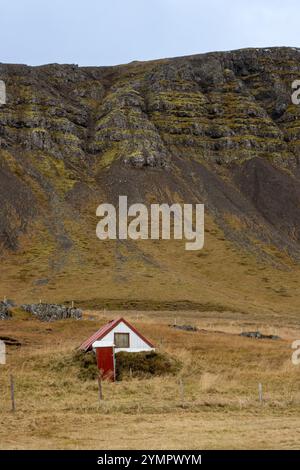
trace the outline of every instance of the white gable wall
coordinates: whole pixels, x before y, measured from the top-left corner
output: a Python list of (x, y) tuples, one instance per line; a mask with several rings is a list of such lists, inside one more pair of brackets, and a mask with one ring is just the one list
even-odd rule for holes
[(150, 351), (155, 349), (152, 348), (144, 341), (133, 331), (123, 322), (120, 322), (116, 327), (100, 340), (100, 341), (110, 342), (114, 343), (114, 333), (129, 333), (130, 337), (129, 336), (129, 340), (130, 348), (115, 348), (116, 353), (120, 351), (135, 352)]

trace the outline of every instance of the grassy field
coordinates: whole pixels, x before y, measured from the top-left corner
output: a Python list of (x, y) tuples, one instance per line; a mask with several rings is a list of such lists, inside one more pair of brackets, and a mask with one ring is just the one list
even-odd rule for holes
[(82, 230), (82, 224), (73, 222), (75, 242), (70, 250), (58, 251), (55, 240), (41, 227), (36, 227), (20, 238), (20, 246), (18, 250), (0, 254), (1, 267), (0, 274), (0, 298), (6, 297), (14, 300), (18, 303), (43, 302), (64, 302), (73, 300), (85, 308), (102, 308), (106, 306), (113, 311), (118, 300), (119, 308), (137, 310), (165, 310), (165, 304), (169, 302), (169, 308), (173, 310), (182, 300), (198, 304), (198, 310), (229, 310), (254, 314), (279, 315), (298, 315), (300, 305), (298, 288), (300, 275), (300, 265), (292, 261), (284, 251), (278, 252), (270, 245), (264, 246), (264, 250), (273, 254), (275, 264), (264, 261), (251, 252), (229, 241), (209, 216), (205, 217), (205, 245), (202, 251), (184, 251), (184, 241), (178, 240), (101, 241), (96, 238), (94, 218), (87, 227), (86, 232)]
[[(297, 449), (300, 443), (300, 366), (294, 366), (291, 361), (291, 341), (300, 338), (300, 327), (296, 316), (246, 314), (241, 312), (157, 311), (136, 311), (124, 312), (86, 311), (82, 321), (69, 320), (52, 323), (42, 323), (16, 311), (12, 320), (0, 322), (0, 336), (9, 336), (19, 340), (22, 347), (8, 347), (7, 366), (0, 366), (0, 449), (221, 449), (225, 448), (238, 449)], [(77, 366), (70, 361), (74, 350), (80, 343), (106, 321), (122, 314), (155, 343), (159, 351), (165, 352), (180, 360), (183, 366), (178, 375), (138, 379), (129, 378), (117, 383), (103, 383), (104, 400), (99, 404), (97, 382), (79, 380)], [(239, 332), (258, 329), (264, 333), (280, 335), (280, 340), (258, 340), (240, 337)], [(9, 379), (11, 373), (15, 377), (16, 413), (11, 413)], [(198, 332), (187, 332), (171, 328), (175, 315), (177, 324), (191, 324), (198, 327)], [(261, 405), (258, 400), (258, 382), (263, 384), (264, 400)], [(183, 394), (179, 384), (181, 378), (183, 385)]]

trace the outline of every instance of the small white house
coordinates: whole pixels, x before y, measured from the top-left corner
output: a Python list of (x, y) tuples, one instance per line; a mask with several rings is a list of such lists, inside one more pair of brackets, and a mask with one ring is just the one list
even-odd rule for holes
[(151, 351), (155, 350), (154, 345), (123, 318), (119, 318), (108, 323), (101, 328), (94, 334), (84, 342), (82, 344), (79, 349), (86, 351), (90, 350), (96, 347), (104, 346), (109, 344), (113, 346), (115, 353), (120, 351), (135, 352)]

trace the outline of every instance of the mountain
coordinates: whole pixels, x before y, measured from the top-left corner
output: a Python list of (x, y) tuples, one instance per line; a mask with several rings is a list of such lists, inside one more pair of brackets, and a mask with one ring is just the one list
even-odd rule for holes
[[(0, 63), (0, 79), (6, 83), (7, 104), (0, 107), (0, 240), (1, 252), (0, 293), (21, 302), (38, 300), (57, 301), (75, 300), (79, 304), (90, 306), (140, 306), (144, 308), (160, 308), (191, 307), (204, 310), (234, 310), (244, 313), (252, 310), (297, 312), (300, 305), (297, 293), (299, 277), (300, 241), (300, 107), (291, 102), (292, 82), (300, 77), (300, 48), (270, 48), (220, 52), (108, 67), (83, 67), (53, 64), (35, 67)], [(103, 202), (116, 202), (119, 195), (128, 195), (129, 202), (205, 203), (205, 247), (199, 252), (184, 251), (184, 241), (101, 241), (96, 238), (96, 207)]]

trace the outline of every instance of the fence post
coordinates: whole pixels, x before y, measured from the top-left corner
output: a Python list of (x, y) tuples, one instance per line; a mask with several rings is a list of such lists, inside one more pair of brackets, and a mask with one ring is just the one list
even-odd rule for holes
[(263, 401), (263, 390), (261, 382), (260, 384), (259, 382), (258, 387), (259, 401), (262, 405)]
[(15, 412), (15, 394), (14, 379), (12, 373), (10, 376), (10, 383), (11, 399), (12, 406), (11, 411), (14, 412)]
[(99, 371), (98, 374), (98, 384), (99, 398), (100, 403), (103, 399), (102, 384), (102, 380), (101, 371)]
[(184, 388), (182, 378), (180, 378), (179, 381), (179, 390), (180, 396), (181, 406), (184, 406)]

